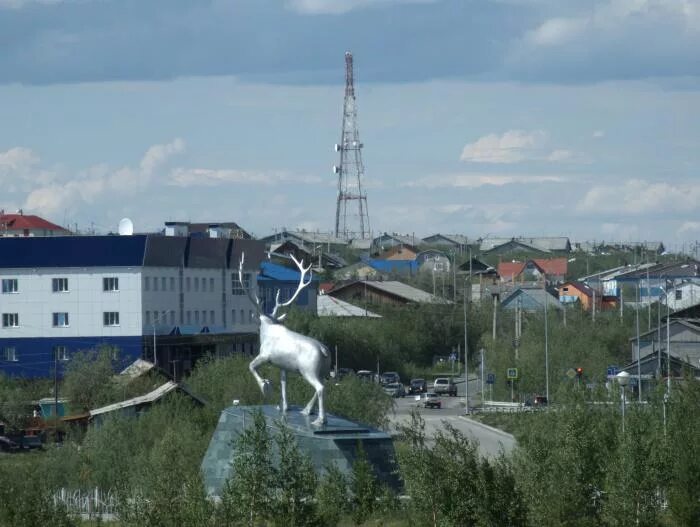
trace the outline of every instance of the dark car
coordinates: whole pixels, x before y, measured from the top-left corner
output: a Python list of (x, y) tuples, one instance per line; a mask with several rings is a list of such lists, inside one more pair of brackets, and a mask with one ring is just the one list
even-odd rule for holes
[(396, 383), (400, 383), (400, 378), (398, 372), (386, 372), (381, 375), (380, 380), (380, 384), (384, 385)]
[(383, 386), (384, 392), (388, 395), (395, 398), (404, 397), (405, 395), (405, 391), (403, 385), (400, 383), (391, 383)]
[(408, 388), (408, 394), (419, 394), (427, 392), (427, 383), (425, 379), (420, 378), (416, 378), (411, 380)]
[(441, 409), (442, 402), (438, 394), (432, 392), (428, 392), (424, 394), (423, 405), (426, 408), (434, 408)]

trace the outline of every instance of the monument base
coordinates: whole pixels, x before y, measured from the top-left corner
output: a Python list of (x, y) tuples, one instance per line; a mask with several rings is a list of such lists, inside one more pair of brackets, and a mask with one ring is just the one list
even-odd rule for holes
[(327, 413), (327, 424), (321, 427), (310, 425), (316, 415), (306, 416), (300, 413), (301, 407), (290, 407), (284, 416), (275, 406), (263, 405), (261, 406), (232, 406), (223, 410), (201, 465), (207, 494), (213, 497), (219, 497), (226, 482), (232, 475), (232, 460), (234, 455), (236, 439), (247, 427), (252, 425), (254, 412), (259, 411), (264, 415), (269, 432), (275, 436), (282, 422), (290, 429), (295, 437), (300, 450), (310, 458), (318, 474), (323, 474), (326, 466), (334, 463), (346, 475), (350, 474), (360, 444), (379, 481), (397, 490), (400, 486), (392, 438), (385, 432)]

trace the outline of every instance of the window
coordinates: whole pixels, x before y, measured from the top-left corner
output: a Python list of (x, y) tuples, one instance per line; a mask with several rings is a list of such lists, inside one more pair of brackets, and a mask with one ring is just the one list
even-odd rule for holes
[(19, 317), (18, 313), (2, 313), (2, 327), (19, 327)]
[(675, 292), (675, 299), (678, 300), (682, 300), (682, 289), (676, 289)]
[(2, 293), (18, 293), (18, 279), (2, 279)]
[(175, 291), (175, 279), (174, 277), (170, 277), (170, 291)]
[(68, 351), (67, 347), (65, 346), (55, 346), (53, 349), (57, 360), (63, 361), (67, 361), (69, 360)]
[(206, 311), (202, 311), (202, 322), (203, 324), (207, 324), (207, 313)]
[(150, 289), (150, 277), (144, 277), (144, 289), (145, 291), (149, 291)]
[(188, 293), (191, 289), (191, 281), (190, 277), (186, 277), (186, 290)]
[(199, 279), (200, 278), (196, 277), (194, 279), (194, 291), (197, 292), (199, 291)]
[(249, 310), (249, 321), (250, 323), (254, 323), (254, 314), (252, 310)]
[(212, 310), (210, 312), (210, 321), (209, 323), (213, 325), (215, 324), (215, 312), (216, 311)]
[(209, 281), (209, 290), (212, 292), (214, 292), (215, 286), (215, 280), (214, 278), (210, 278)]
[(5, 348), (4, 349), (4, 360), (10, 362), (17, 362), (18, 360), (16, 350), (16, 348), (12, 347), (7, 347)]
[(153, 291), (158, 291), (159, 287), (158, 286), (159, 284), (158, 279), (157, 277), (153, 277)]
[(103, 278), (103, 291), (117, 291), (119, 290), (119, 286), (118, 279), (117, 277), (107, 277)]
[(52, 278), (52, 292), (69, 292), (68, 285), (68, 278)]
[(175, 311), (173, 310), (171, 310), (169, 316), (170, 314), (170, 325), (174, 325), (175, 323)]
[(236, 310), (234, 309), (231, 314), (232, 314), (231, 321), (232, 325), (235, 325), (236, 323)]
[(200, 318), (200, 312), (197, 310), (195, 310), (195, 324), (199, 324)]
[(191, 311), (188, 310), (186, 313), (186, 324), (190, 325), (191, 323), (191, 319), (192, 319), (191, 315)]
[(103, 312), (103, 322), (104, 326), (119, 326), (120, 323), (119, 318), (119, 312)]
[(53, 327), (69, 327), (69, 314), (66, 312), (55, 312), (52, 316), (52, 323)]
[(245, 324), (245, 312), (242, 308), (240, 311), (240, 324)]
[(207, 288), (207, 283), (206, 278), (202, 278), (201, 283), (202, 292), (206, 292)]
[(150, 311), (145, 311), (145, 322), (146, 324), (150, 324), (151, 322), (151, 315)]
[(166, 277), (161, 277), (161, 289), (162, 291), (166, 291)]
[[(238, 273), (232, 273), (232, 295), (244, 295), (245, 292), (239, 281)], [(243, 282), (245, 289), (250, 290), (251, 273), (243, 273)]]

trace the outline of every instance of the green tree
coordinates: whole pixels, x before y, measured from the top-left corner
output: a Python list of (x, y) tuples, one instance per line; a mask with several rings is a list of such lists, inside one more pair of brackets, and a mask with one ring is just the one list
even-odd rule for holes
[(120, 393), (113, 380), (117, 363), (117, 349), (110, 346), (102, 346), (97, 349), (81, 351), (74, 354), (68, 363), (61, 388), (62, 395), (69, 399), (72, 412), (77, 413), (93, 409), (120, 399)]
[(220, 510), (222, 525), (245, 525), (252, 527), (270, 519), (274, 504), (275, 482), (275, 471), (272, 459), (272, 438), (267, 429), (266, 420), (260, 411), (253, 413), (253, 422), (240, 435), (235, 441), (234, 456), (232, 463), (232, 475), (224, 488)]
[(318, 517), (322, 525), (330, 527), (338, 525), (342, 517), (348, 511), (348, 484), (347, 479), (335, 464), (331, 464), (326, 467), (318, 488), (316, 495), (318, 506)]
[(376, 478), (371, 465), (368, 460), (366, 454), (360, 442), (358, 442), (356, 452), (356, 457), (353, 464), (350, 484), (350, 488), (352, 499), (352, 516), (356, 525), (362, 524), (371, 516), (375, 509), (375, 501), (377, 496), (378, 486)]
[(275, 472), (278, 489), (275, 496), (274, 513), (274, 523), (279, 526), (285, 526), (294, 527), (315, 525), (316, 513), (313, 499), (317, 483), (317, 478), (315, 470), (309, 457), (300, 451), (293, 434), (289, 428), (279, 422), (279, 430), (275, 437), (275, 443), (277, 447), (278, 466)]

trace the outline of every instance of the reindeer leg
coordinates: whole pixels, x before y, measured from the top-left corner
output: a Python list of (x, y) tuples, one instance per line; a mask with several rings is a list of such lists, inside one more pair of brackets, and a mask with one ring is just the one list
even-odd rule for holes
[(288, 409), (286, 393), (286, 370), (282, 369), (280, 371), (281, 397), (282, 397), (282, 403), (281, 410), (282, 414), (286, 414)]
[(315, 398), (319, 399), (318, 400), (318, 415), (317, 419), (312, 422), (312, 425), (317, 426), (321, 426), (326, 424), (326, 420), (323, 401), (324, 389), (323, 383), (316, 378), (312, 384), (316, 390)]
[(311, 399), (303, 410), (299, 412), (303, 415), (310, 415), (314, 405), (316, 403), (317, 397), (317, 393), (315, 392)]
[(249, 365), (249, 369), (256, 381), (262, 392), (263, 396), (265, 396), (269, 393), (270, 389), (270, 381), (261, 377), (257, 371), (257, 367), (268, 361), (259, 355), (251, 361)]

